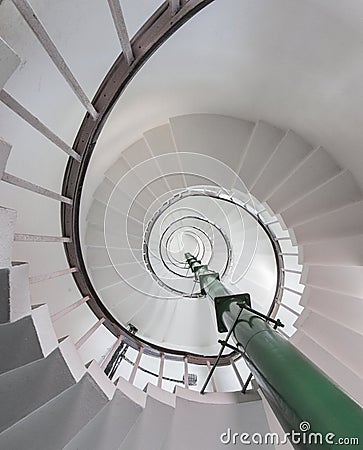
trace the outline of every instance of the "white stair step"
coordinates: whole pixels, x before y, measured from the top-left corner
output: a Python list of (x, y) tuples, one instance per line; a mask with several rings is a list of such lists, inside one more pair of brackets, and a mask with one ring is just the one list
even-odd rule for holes
[[(135, 215), (131, 211), (133, 208), (142, 210), (142, 218), (145, 213), (145, 208), (138, 203), (137, 199), (135, 200), (127, 189), (123, 190), (126, 187), (123, 185), (117, 185), (112, 192), (112, 194), (109, 198), (107, 202), (115, 211), (119, 211), (121, 213), (126, 214), (133, 216)], [(139, 181), (137, 181), (138, 185), (136, 193), (142, 187)]]
[(134, 294), (126, 298), (113, 308), (113, 311), (117, 316), (122, 323), (126, 324), (130, 322), (134, 324), (133, 320), (132, 320), (134, 316), (144, 308), (150, 305), (150, 310), (152, 309), (151, 300), (145, 295), (134, 291)]
[(150, 148), (153, 155), (157, 157), (164, 154), (175, 153), (176, 151), (171, 130), (169, 123), (147, 130), (144, 134), (144, 138)]
[[(187, 115), (174, 117), (169, 120), (177, 149), (180, 152), (192, 152), (204, 154), (222, 161), (229, 167), (235, 170), (239, 165), (244, 150), (247, 144), (254, 127), (253, 123), (231, 117), (209, 114), (191, 114)], [(228, 148), (228, 151), (220, 152), (224, 148)]]
[(107, 204), (108, 201), (115, 187), (114, 183), (112, 183), (109, 179), (105, 178), (104, 178), (95, 191), (93, 195), (93, 198), (101, 202), (102, 203)]
[(154, 305), (149, 315), (149, 320), (143, 323), (140, 327), (144, 336), (151, 338), (156, 341), (162, 342), (168, 339), (166, 336), (173, 318), (177, 306), (178, 300), (176, 299), (160, 299), (154, 303)]
[[(128, 210), (133, 201), (137, 201), (142, 206), (147, 209), (148, 206), (155, 200), (155, 196), (148, 189), (145, 185), (145, 180), (139, 178), (135, 170), (129, 170), (126, 174), (120, 177), (114, 184), (118, 187), (113, 192), (110, 201), (111, 205), (116, 209), (122, 211)], [(105, 175), (109, 178), (108, 171)], [(115, 175), (113, 175), (113, 180), (115, 180)]]
[(283, 290), (282, 298), (281, 299), (281, 303), (285, 305), (295, 311), (295, 312), (300, 313), (303, 309), (300, 302), (301, 300), (301, 295), (285, 290)]
[(321, 146), (311, 153), (310, 153), (300, 166), (290, 176), (266, 201), (275, 213), (283, 211), (312, 190), (339, 173), (340, 169), (338, 165), (326, 151)]
[(143, 139), (139, 139), (124, 150), (123, 149), (122, 155), (125, 160), (130, 167), (133, 168), (137, 165), (147, 160), (152, 158), (153, 156), (145, 140)]
[[(0, 444), (1, 448), (14, 449), (26, 448), (30, 450), (49, 449), (63, 448), (102, 408), (108, 401), (105, 395), (104, 395), (89, 374), (85, 374), (85, 376), (77, 383), (58, 396), (41, 407), (25, 419), (19, 422), (0, 435)], [(58, 427), (60, 423), (63, 427)], [(57, 429), (57, 434), (53, 431)]]
[(130, 166), (126, 163), (125, 159), (121, 156), (107, 171), (104, 176), (115, 185), (117, 185), (122, 178), (130, 171)]
[[(178, 173), (182, 171), (179, 160), (177, 155), (175, 146), (169, 123), (153, 128), (144, 133), (144, 138), (150, 148), (152, 153), (156, 158), (156, 164), (160, 167), (161, 173), (165, 174)], [(173, 176), (167, 176), (165, 180), (171, 190), (176, 189), (180, 189), (185, 187), (183, 177), (180, 175), (175, 175)], [(168, 155), (170, 156), (159, 157), (163, 155)]]
[(0, 227), (1, 231), (0, 242), (0, 268), (10, 268), (11, 266), (12, 249), (17, 215), (16, 211), (11, 209), (0, 207)]
[(202, 153), (184, 152), (183, 153), (179, 153), (180, 161), (186, 182), (188, 187), (202, 185), (209, 185), (216, 186), (227, 189), (231, 189), (235, 179), (235, 174), (231, 167), (225, 164), (221, 163), (220, 159), (213, 158)]
[(290, 227), (306, 222), (314, 218), (330, 211), (335, 210), (345, 205), (362, 199), (362, 193), (353, 176), (349, 171), (340, 172), (340, 173), (315, 190), (281, 213), (281, 215), (287, 225)]
[[(239, 430), (243, 422), (243, 432), (247, 433), (251, 436), (255, 433), (260, 433), (263, 435), (270, 431), (263, 405), (261, 400), (248, 401), (243, 403), (229, 404), (215, 404), (195, 402), (185, 399), (177, 397), (175, 410), (167, 441), (162, 450), (184, 450), (187, 448), (191, 450), (226, 448), (228, 445), (221, 443), (221, 435), (228, 432), (228, 428), (232, 433)], [(273, 445), (266, 444), (259, 447), (266, 449), (274, 449)], [(225, 442), (228, 442), (228, 435), (223, 435)], [(230, 445), (232, 445), (232, 436), (230, 436)], [(184, 430), (188, 430), (187, 434)]]
[(129, 399), (133, 401), (136, 404), (140, 406), (144, 409), (146, 404), (147, 396), (147, 394), (142, 390), (141, 390), (132, 384), (122, 377), (119, 377), (115, 382), (117, 389), (121, 391), (123, 395), (124, 395)]
[(275, 318), (276, 318), (280, 319), (284, 326), (282, 329), (283, 332), (289, 336), (293, 335), (295, 333), (296, 329), (295, 322), (296, 322), (297, 316), (288, 310), (281, 306), (280, 306), (277, 313)]
[[(134, 143), (123, 151), (122, 155), (130, 167), (134, 169), (136, 174), (140, 179), (145, 180), (145, 184), (148, 184), (149, 189), (157, 196), (164, 192), (168, 192), (168, 186), (161, 177), (162, 173), (159, 166), (155, 160), (151, 151), (147, 143), (144, 139), (140, 139)], [(154, 181), (150, 184), (148, 183), (152, 180)]]
[(122, 281), (119, 273), (111, 266), (108, 267), (91, 269), (90, 271), (91, 273), (92, 279), (97, 290), (102, 289), (108, 286), (113, 285)]
[(29, 285), (29, 264), (22, 262), (13, 262), (10, 271), (10, 319), (11, 322), (15, 321), (23, 317), (28, 316), (31, 312), (31, 303)]
[(349, 395), (360, 404), (363, 405), (363, 401), (362, 378), (353, 372), (340, 361), (327, 351), (311, 338), (299, 330), (295, 334), (290, 340), (305, 356), (313, 362), (334, 381)]
[(349, 368), (350, 370), (358, 375), (363, 373), (363, 362), (361, 358), (357, 357), (357, 349), (362, 348), (363, 342), (363, 335), (359, 334), (348, 328), (344, 327), (340, 324), (312, 311), (304, 310), (303, 314), (298, 319), (295, 326), (301, 330), (310, 337), (322, 347)]
[(319, 242), (361, 234), (363, 227), (363, 202), (359, 201), (348, 205), (319, 217), (301, 225), (294, 227), (294, 233), (299, 245), (314, 242)]
[(52, 353), (45, 358), (40, 359), (5, 373), (0, 376), (0, 401), (2, 405), (11, 405), (11, 407), (1, 409), (0, 433), (28, 415), (76, 383), (59, 349), (55, 349)]
[(327, 242), (304, 244), (301, 249), (304, 261), (304, 263), (311, 265), (337, 265), (356, 266), (363, 265), (363, 236), (361, 233), (360, 235), (352, 236), (334, 240), (334, 243)]
[[(91, 206), (87, 215), (87, 222), (94, 225), (97, 225), (99, 229), (103, 230), (104, 226), (106, 210), (106, 205), (102, 203), (97, 200), (94, 200), (91, 205)], [(116, 228), (122, 224), (125, 220), (124, 216), (119, 212), (109, 206), (107, 209), (107, 221), (114, 223)]]
[[(151, 310), (154, 304), (152, 296), (160, 291), (160, 287), (146, 274), (130, 279), (129, 284), (125, 286), (125, 283), (118, 285), (108, 291), (112, 293), (112, 297), (106, 305), (119, 317), (122, 323), (126, 324), (134, 318), (134, 316), (145, 309), (144, 313), (144, 319), (147, 320), (151, 313)], [(143, 329), (144, 324), (136, 323), (134, 324), (141, 329)]]
[(15, 321), (31, 314), (31, 310), (29, 286), (29, 267), (28, 263), (13, 262), (10, 269), (0, 269), (0, 323), (14, 322)]
[[(87, 247), (87, 262), (90, 267), (102, 267), (107, 266), (111, 264), (110, 255), (110, 251), (103, 247)], [(129, 249), (131, 248), (119, 249), (113, 248), (111, 252), (112, 254), (112, 261), (114, 264), (129, 263), (138, 262), (142, 263), (142, 253), (141, 249)]]
[(19, 57), (5, 41), (0, 37), (0, 59), (1, 63), (0, 76), (0, 90), (3, 88), (7, 81), (16, 70), (19, 65), (20, 65), (21, 61)]
[[(92, 224), (88, 224), (86, 232), (85, 242), (87, 246), (102, 247), (106, 246), (104, 233), (103, 229), (102, 229), (97, 226)], [(107, 244), (109, 247), (122, 249), (122, 243), (118, 234), (110, 234), (108, 231), (107, 236)]]
[(343, 326), (363, 335), (363, 299), (358, 297), (350, 296), (335, 292), (331, 290), (310, 286), (305, 288), (301, 301), (301, 305), (327, 318), (339, 323)]
[[(204, 298), (192, 299), (182, 298), (177, 301), (177, 305), (173, 317), (170, 322), (170, 327), (164, 338), (165, 342), (169, 343), (173, 343), (177, 342), (186, 347), (191, 347), (195, 345), (195, 342), (198, 342), (200, 346), (208, 346), (212, 342), (217, 342), (217, 331), (213, 324), (211, 313), (209, 306), (210, 299)], [(210, 324), (211, 326), (200, 327), (198, 324), (202, 317), (204, 324)]]
[(290, 174), (296, 167), (313, 150), (311, 146), (299, 136), (290, 130), (281, 141), (274, 151), (256, 182), (251, 189), (252, 194), (259, 200), (263, 202)]
[(305, 266), (303, 274), (302, 281), (305, 285), (324, 288), (344, 294), (361, 297), (363, 298), (362, 280), (363, 274), (363, 266), (322, 266), (314, 265), (312, 266)]
[(272, 153), (285, 135), (285, 131), (275, 127), (262, 121), (258, 121), (252, 134), (244, 157), (242, 166), (238, 174), (249, 190), (260, 173), (262, 168), (264, 167)]
[[(118, 281), (120, 282), (104, 287), (101, 291), (98, 287), (99, 294), (102, 299), (103, 303), (107, 306), (107, 308), (111, 309), (120, 302), (124, 300), (125, 297), (133, 294), (135, 290), (133, 286), (128, 284), (123, 281)], [(135, 284), (144, 280), (145, 276), (142, 274), (135, 278)], [(130, 280), (130, 284), (134, 282), (133, 280)]]
[(83, 450), (98, 449), (117, 450), (138, 418), (142, 411), (141, 407), (133, 402), (117, 390), (112, 400), (104, 406), (98, 414), (87, 424), (80, 431), (64, 448), (64, 450)]
[(132, 263), (128, 263), (115, 266), (111, 266), (96, 268), (91, 269), (92, 279), (93, 277), (94, 282), (98, 289), (101, 289), (105, 287), (119, 282), (124, 280), (128, 281), (127, 280), (145, 272), (145, 267), (137, 262)]
[(120, 447), (120, 450), (159, 450), (161, 449), (169, 429), (174, 411), (174, 408), (151, 397), (147, 397), (145, 408), (131, 429), (126, 438)]

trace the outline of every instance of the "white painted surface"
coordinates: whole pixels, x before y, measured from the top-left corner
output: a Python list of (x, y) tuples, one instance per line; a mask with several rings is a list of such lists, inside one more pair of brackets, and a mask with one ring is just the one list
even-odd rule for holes
[(20, 64), (20, 58), (2, 38), (0, 38), (0, 89), (2, 89), (10, 77)]
[(61, 340), (59, 344), (59, 348), (63, 357), (66, 362), (69, 369), (76, 382), (80, 380), (86, 371), (85, 367), (76, 348), (75, 348), (74, 344), (69, 336)]
[(38, 337), (39, 342), (42, 349), (43, 355), (46, 357), (57, 347), (58, 343), (50, 317), (48, 308), (47, 304), (43, 304), (34, 306), (32, 310), (32, 317), (33, 321)]
[(115, 393), (116, 387), (103, 371), (96, 361), (92, 361), (87, 367), (87, 371), (92, 377), (105, 394), (110, 401)]
[(29, 285), (29, 263), (13, 263), (10, 272), (10, 321), (12, 322), (17, 320), (28, 315), (30, 315), (31, 311), (30, 288)]
[(0, 268), (10, 268), (11, 264), (12, 254), (12, 248), (13, 237), (15, 229), (15, 224), (17, 215), (16, 211), (11, 209), (0, 207), (0, 228), (1, 232), (0, 243)]

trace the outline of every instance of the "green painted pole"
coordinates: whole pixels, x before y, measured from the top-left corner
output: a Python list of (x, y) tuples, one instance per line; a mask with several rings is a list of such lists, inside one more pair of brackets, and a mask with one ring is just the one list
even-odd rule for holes
[[(295, 448), (308, 449), (336, 449), (338, 444), (363, 449), (363, 409), (347, 395), (314, 364), (276, 330), (271, 327), (263, 318), (244, 308), (232, 334), (237, 345), (242, 346), (250, 369), (286, 433), (290, 433), (290, 438)], [(219, 332), (229, 331), (235, 322), (242, 305), (250, 306), (249, 294), (233, 294), (220, 282), (218, 273), (212, 271), (187, 252), (186, 259), (199, 282), (202, 290), (215, 304)]]

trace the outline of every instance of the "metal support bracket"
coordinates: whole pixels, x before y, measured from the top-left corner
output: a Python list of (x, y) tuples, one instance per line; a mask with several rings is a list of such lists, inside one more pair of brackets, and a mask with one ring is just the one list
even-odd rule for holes
[(229, 346), (228, 341), (233, 333), (234, 329), (238, 322), (241, 314), (243, 310), (242, 306), (241, 308), (232, 327), (229, 330), (225, 340), (221, 346), (220, 350), (216, 359), (204, 383), (200, 392), (203, 395), (208, 384), (212, 377), (215, 370), (218, 365), (225, 347)]
[(275, 325), (272, 327), (276, 330), (279, 327), (284, 327), (284, 324), (279, 320), (281, 319), (274, 319), (252, 308), (251, 308), (250, 304), (248, 305), (245, 303), (238, 303), (238, 307), (239, 306), (266, 320), (267, 322), (271, 322)]
[(222, 333), (228, 331), (222, 319), (222, 314), (224, 310), (225, 312), (226, 307), (226, 303), (230, 303), (233, 301), (240, 301), (236, 304), (240, 307), (250, 307), (251, 305), (250, 295), (246, 293), (242, 294), (236, 294), (223, 296), (215, 298), (215, 303), (216, 315), (218, 331)]

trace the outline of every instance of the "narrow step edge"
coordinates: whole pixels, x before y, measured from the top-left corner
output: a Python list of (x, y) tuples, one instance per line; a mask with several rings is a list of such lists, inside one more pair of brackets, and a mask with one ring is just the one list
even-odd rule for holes
[(29, 264), (26, 262), (12, 262), (12, 266), (10, 270), (10, 298), (9, 302), (10, 318), (10, 322), (13, 322), (31, 314), (31, 304), (29, 284)]
[(134, 402), (139, 405), (143, 408), (145, 408), (146, 404), (147, 394), (130, 383), (125, 379), (123, 377), (119, 377), (116, 381), (116, 387), (127, 397)]
[(34, 305), (33, 304), (31, 314), (34, 325), (43, 354), (46, 358), (58, 345), (58, 341), (51, 320), (47, 303), (46, 304)]
[(72, 340), (69, 336), (59, 339), (59, 348), (63, 358), (67, 365), (75, 381), (78, 382), (85, 375), (86, 369), (80, 357), (80, 355), (75, 346)]
[(99, 365), (94, 359), (86, 365), (87, 371), (99, 387), (110, 401), (112, 399), (116, 390), (116, 386), (112, 382), (106, 375)]
[[(14, 236), (17, 216), (17, 212), (13, 209), (2, 207), (0, 207), (0, 227), (1, 231), (0, 244), (0, 268), (6, 268), (10, 269), (11, 265), (11, 260)], [(0, 151), (1, 149), (1, 144), (4, 142), (0, 140)]]
[(175, 409), (176, 403), (176, 395), (159, 387), (149, 382), (146, 386), (146, 394), (156, 400), (166, 405), (171, 406)]
[(203, 394), (197, 391), (179, 386), (176, 386), (174, 391), (176, 396), (187, 400), (200, 403), (217, 404), (233, 404), (249, 402), (254, 401), (261, 400), (261, 399), (257, 391), (254, 389), (248, 390), (244, 395), (241, 391), (229, 392), (207, 392)]

